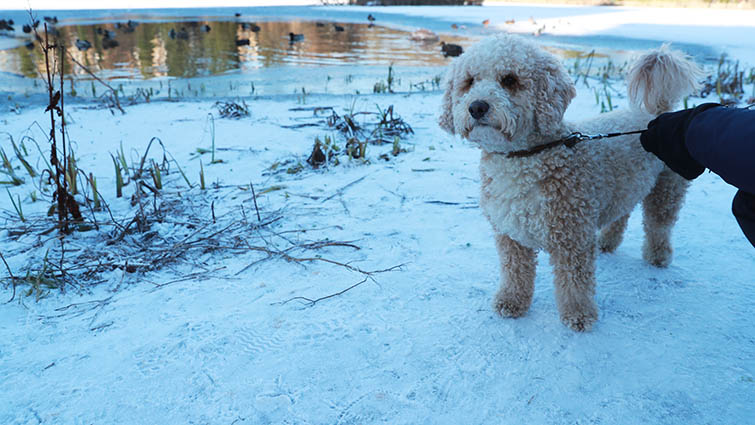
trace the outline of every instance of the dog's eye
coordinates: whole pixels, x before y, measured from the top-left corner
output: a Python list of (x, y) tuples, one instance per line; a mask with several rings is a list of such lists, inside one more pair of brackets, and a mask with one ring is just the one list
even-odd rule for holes
[(512, 74), (507, 74), (499, 79), (499, 82), (502, 87), (506, 89), (511, 89), (515, 88), (518, 84), (518, 80), (516, 76)]
[(461, 92), (465, 92), (467, 91), (471, 88), (474, 83), (474, 77), (470, 76), (468, 76), (462, 83), (460, 87)]

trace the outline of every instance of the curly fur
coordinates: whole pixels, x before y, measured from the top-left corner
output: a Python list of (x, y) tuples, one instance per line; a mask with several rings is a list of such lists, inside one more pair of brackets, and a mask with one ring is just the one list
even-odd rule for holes
[[(628, 75), (631, 109), (614, 111), (576, 123), (565, 122), (562, 115), (577, 92), (559, 59), (528, 41), (512, 35), (502, 34), (481, 41), (454, 61), (447, 72), (439, 126), (481, 146), (481, 209), (494, 229), (501, 265), (501, 286), (493, 306), (502, 316), (517, 317), (526, 314), (532, 300), (537, 250), (544, 249), (550, 253), (558, 308), (562, 322), (577, 331), (589, 330), (599, 315), (595, 301), (595, 262), (598, 249), (610, 253), (620, 244), (629, 214), (637, 203), (643, 202), (645, 241), (642, 257), (655, 266), (667, 266), (671, 260), (670, 232), (683, 202), (688, 182), (669, 170), (653, 155), (643, 150), (636, 135), (581, 143), (572, 148), (561, 146), (529, 157), (507, 158), (501, 153), (530, 148), (558, 139), (575, 131), (586, 133), (620, 132), (641, 129), (658, 114), (670, 110), (682, 97), (695, 89), (700, 70), (682, 55), (664, 46), (639, 58)], [(487, 102), (489, 109), (479, 120), (472, 117), (468, 108), (473, 101)]]

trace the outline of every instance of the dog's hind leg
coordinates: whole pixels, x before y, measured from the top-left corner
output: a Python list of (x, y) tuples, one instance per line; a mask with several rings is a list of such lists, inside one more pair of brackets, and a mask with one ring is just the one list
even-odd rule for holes
[(615, 251), (622, 241), (629, 217), (629, 213), (601, 229), (598, 245), (601, 251), (604, 252), (610, 253)]
[(672, 228), (677, 219), (679, 210), (683, 204), (684, 197), (689, 184), (687, 180), (667, 168), (661, 172), (655, 185), (648, 196), (643, 201), (643, 225), (645, 233), (645, 238), (643, 246), (643, 257), (648, 263), (660, 267), (666, 267), (670, 264), (672, 256), (672, 249), (670, 240)]
[(522, 245), (505, 235), (496, 234), (495, 239), (501, 265), (501, 286), (494, 299), (494, 309), (503, 317), (521, 317), (528, 311), (533, 297), (536, 260), (536, 254), (534, 250)]

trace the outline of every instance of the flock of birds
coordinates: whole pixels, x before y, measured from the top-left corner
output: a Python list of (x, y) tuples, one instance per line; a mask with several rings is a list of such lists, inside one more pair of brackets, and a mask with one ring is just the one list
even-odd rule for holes
[[(425, 29), (421, 29), (412, 33), (410, 37), (413, 41), (429, 42), (438, 41), (439, 37), (431, 31)], [(445, 57), (451, 56), (453, 57), (461, 55), (463, 52), (463, 48), (459, 45), (450, 43), (440, 42), (441, 51)], [(289, 34), (289, 43), (293, 45), (293, 44), (304, 40), (304, 35), (291, 32)], [(369, 23), (368, 27), (373, 27), (376, 19), (372, 14), (368, 14), (367, 19)], [(333, 22), (333, 27), (336, 32), (341, 32), (346, 31), (344, 27)], [(325, 27), (326, 23), (318, 22), (316, 24), (317, 27)], [(489, 21), (487, 20), (483, 23), (486, 27)]]
[[(35, 40), (40, 43), (42, 42), (41, 36), (36, 32), (40, 24), (40, 20), (34, 20), (32, 24), (27, 24), (22, 26), (23, 33), (28, 34), (34, 33)], [(14, 27), (15, 23), (13, 19), (0, 19), (0, 31), (15, 32), (15, 28)], [(52, 17), (46, 16), (42, 19), (51, 26), (47, 32), (57, 36), (59, 34), (55, 28), (55, 26), (58, 22), (57, 17)], [(34, 41), (28, 41), (25, 45), (26, 48), (30, 50), (34, 48)]]
[[(95, 34), (101, 37), (101, 44), (103, 49), (110, 49), (119, 46), (116, 31), (95, 27)], [(412, 40), (424, 42), (439, 42), (439, 37), (431, 31), (424, 29), (416, 30), (410, 37)], [(463, 52), (463, 48), (457, 44), (440, 42), (441, 52), (444, 56), (460, 56)], [(168, 34), (170, 39), (187, 40), (191, 37), (186, 27), (180, 27), (179, 29), (171, 28)], [(115, 29), (125, 33), (133, 33), (139, 23), (129, 19), (126, 23), (115, 23)], [(37, 19), (31, 24), (22, 26), (23, 32), (28, 34), (34, 32), (38, 42), (42, 42), (36, 30), (40, 23)], [(240, 22), (240, 26), (243, 30), (258, 33), (262, 28), (257, 24), (250, 22)], [(93, 46), (89, 40), (76, 38), (75, 47), (81, 51), (86, 51)], [(0, 31), (15, 31), (13, 20), (0, 19)], [(291, 32), (288, 35), (290, 46), (305, 40), (304, 34)], [(48, 32), (58, 33), (54, 25), (58, 23), (57, 17), (46, 17), (42, 19), (49, 24)], [(235, 42), (236, 46), (250, 45), (250, 40), (246, 38), (237, 38)], [(332, 22), (332, 29), (336, 32), (342, 32), (346, 30), (343, 26)], [(370, 13), (367, 17), (368, 27), (373, 27), (376, 18)], [(207, 24), (200, 26), (200, 31), (206, 33), (213, 29)], [(25, 46), (33, 50), (34, 43), (30, 41)], [(316, 27), (326, 27), (325, 23), (317, 22)], [(190, 22), (190, 26), (199, 26), (198, 22)], [(489, 20), (485, 20), (482, 25), (486, 26), (489, 24)], [(235, 13), (236, 18), (240, 17), (241, 13)], [(452, 28), (460, 28), (455, 23)]]

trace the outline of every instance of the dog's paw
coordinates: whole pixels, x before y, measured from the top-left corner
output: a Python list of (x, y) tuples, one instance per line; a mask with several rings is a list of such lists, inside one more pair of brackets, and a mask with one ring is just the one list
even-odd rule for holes
[(606, 235), (602, 234), (598, 241), (599, 250), (603, 253), (613, 253), (617, 249), (621, 242), (621, 238), (619, 236), (618, 238), (613, 235)]
[(668, 241), (646, 241), (643, 247), (643, 259), (653, 266), (664, 268), (668, 267), (671, 263), (673, 252), (671, 245)]
[(515, 318), (524, 316), (529, 309), (530, 305), (528, 301), (509, 293), (499, 292), (494, 299), (493, 306), (494, 310), (501, 316), (504, 317)]
[(591, 330), (592, 326), (596, 321), (598, 316), (596, 307), (588, 307), (583, 309), (561, 314), (561, 322), (573, 330), (579, 332), (583, 332)]

